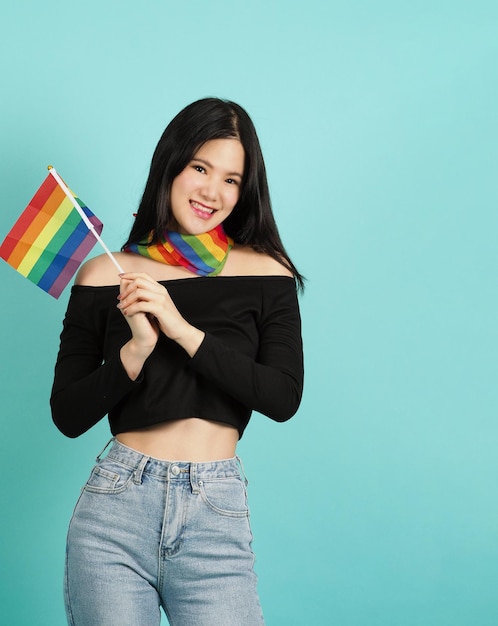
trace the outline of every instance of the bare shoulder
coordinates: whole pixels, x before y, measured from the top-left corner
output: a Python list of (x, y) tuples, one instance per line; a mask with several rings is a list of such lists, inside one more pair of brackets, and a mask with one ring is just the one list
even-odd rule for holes
[(225, 266), (221, 275), (246, 276), (283, 276), (292, 277), (292, 273), (281, 263), (265, 253), (261, 253), (248, 246), (243, 246), (235, 245), (230, 252)]
[[(113, 252), (113, 256), (125, 273), (128, 272), (139, 272), (147, 274), (154, 280), (159, 281), (166, 281), (184, 278), (191, 278), (195, 276), (186, 269), (182, 267), (168, 265), (135, 253)], [(105, 253), (89, 260), (82, 265), (75, 279), (75, 284), (87, 286), (104, 286), (119, 285), (120, 281), (119, 272), (117, 268)]]
[[(82, 265), (77, 274), (75, 280), (75, 285), (94, 286), (99, 286), (118, 285), (120, 281), (118, 270), (106, 254), (102, 254), (87, 261)], [(126, 272), (125, 261), (127, 255), (123, 253), (117, 252), (113, 255)]]

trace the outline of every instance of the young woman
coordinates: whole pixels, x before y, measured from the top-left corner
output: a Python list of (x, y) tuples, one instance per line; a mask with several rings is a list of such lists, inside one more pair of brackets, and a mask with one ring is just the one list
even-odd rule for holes
[(159, 623), (161, 605), (172, 626), (254, 626), (264, 624), (256, 589), (246, 495), (246, 481), (235, 449), (254, 409), (277, 421), (289, 420), (299, 406), (304, 378), (297, 291), (304, 282), (282, 245), (271, 209), (264, 163), (255, 129), (246, 112), (235, 103), (209, 97), (189, 105), (169, 123), (155, 150), (143, 197), (127, 242), (117, 257), (125, 273), (119, 276), (106, 254), (89, 260), (78, 273), (65, 317), (51, 400), (54, 423), (67, 437), (78, 437), (107, 414), (114, 440), (106, 457), (101, 453), (75, 508), (68, 535), (65, 583), (66, 610), (69, 624), (77, 626), (153, 626)]

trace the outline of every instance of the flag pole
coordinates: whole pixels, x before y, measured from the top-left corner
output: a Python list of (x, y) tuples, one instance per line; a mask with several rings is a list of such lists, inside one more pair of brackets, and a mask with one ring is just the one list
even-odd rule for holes
[(123, 269), (119, 264), (104, 242), (96, 231), (94, 226), (90, 221), (80, 206), (71, 192), (60, 177), (53, 166), (49, 165), (48, 169), (50, 173), (55, 179), (73, 205), (80, 215), (85, 224), (100, 244), (110, 259), (119, 271), (119, 273), (125, 273)]

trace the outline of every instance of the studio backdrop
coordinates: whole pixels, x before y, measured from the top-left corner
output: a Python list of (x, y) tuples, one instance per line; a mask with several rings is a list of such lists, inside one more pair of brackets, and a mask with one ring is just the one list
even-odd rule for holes
[[(498, 5), (491, 1), (307, 0), (118, 1), (16, 0), (0, 9), (1, 108), (0, 241), (20, 214), (52, 164), (104, 224), (103, 239), (115, 251), (124, 243), (144, 186), (153, 149), (166, 124), (185, 104), (212, 94), (239, 102), (252, 115), (263, 146), (277, 222), (289, 254), (308, 281), (301, 303), (306, 365), (305, 396), (296, 417), (281, 425), (255, 413), (239, 447), (247, 473), (261, 597), (268, 626), (495, 626), (498, 622), (497, 376), (498, 366), (498, 199), (496, 165), (498, 161)], [(0, 622), (15, 626), (64, 626), (62, 586), (66, 531), (77, 496), (110, 432), (105, 420), (80, 438), (69, 441), (52, 425), (48, 402), (61, 327), (70, 289), (53, 299), (2, 261), (0, 265), (1, 391), (1, 446)]]

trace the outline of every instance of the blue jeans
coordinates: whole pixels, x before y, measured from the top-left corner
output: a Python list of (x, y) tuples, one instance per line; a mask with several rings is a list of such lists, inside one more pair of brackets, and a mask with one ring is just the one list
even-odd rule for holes
[(106, 457), (99, 457), (77, 503), (68, 532), (65, 584), (66, 613), (71, 626), (155, 626), (160, 623), (160, 605), (164, 610), (171, 626), (261, 626), (264, 622), (257, 592), (246, 493), (246, 481), (242, 478), (238, 458), (204, 463), (170, 462), (150, 458), (115, 441)]

